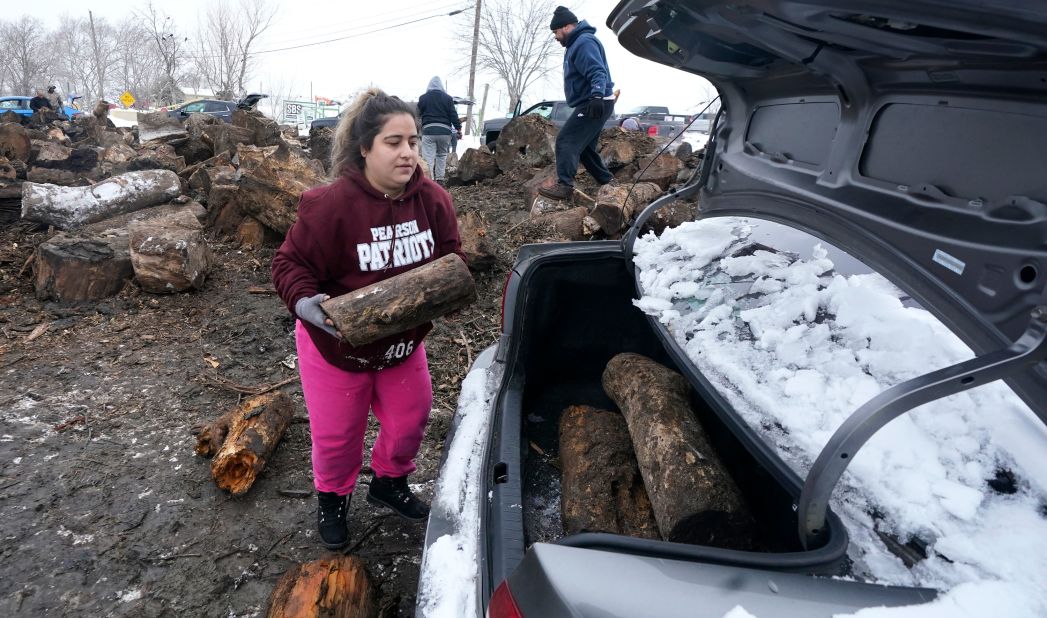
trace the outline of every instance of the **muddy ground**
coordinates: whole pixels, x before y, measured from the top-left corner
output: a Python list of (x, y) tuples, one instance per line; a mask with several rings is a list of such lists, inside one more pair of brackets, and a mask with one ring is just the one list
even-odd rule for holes
[[(217, 264), (202, 291), (168, 296), (148, 295), (129, 283), (118, 297), (69, 307), (35, 299), (27, 259), (48, 233), (18, 222), (0, 232), (0, 616), (255, 616), (264, 614), (268, 597), (278, 577), (291, 566), (326, 554), (316, 539), (308, 426), (300, 387), (295, 380), (282, 388), (297, 404), (296, 417), (260, 478), (246, 496), (235, 498), (213, 486), (208, 460), (193, 455), (192, 426), (232, 407), (250, 390), (296, 377), (292, 318), (275, 295), (248, 293), (251, 286), (271, 286), (269, 267), (276, 244), (249, 253), (226, 240), (211, 238)], [(462, 378), (475, 355), (497, 339), (502, 284), (519, 244), (541, 239), (541, 233), (519, 223), (527, 216), (517, 183), (508, 179), (477, 186), (451, 188), (458, 209), (482, 212), (498, 250), (498, 264), (489, 272), (476, 275), (480, 301), (451, 319), (440, 320), (426, 340), (436, 399), (413, 481), (418, 492), (429, 498)], [(363, 558), (381, 591), (381, 616), (412, 616), (425, 523), (407, 523), (370, 505), (359, 495), (349, 509), (351, 540), (346, 552)]]

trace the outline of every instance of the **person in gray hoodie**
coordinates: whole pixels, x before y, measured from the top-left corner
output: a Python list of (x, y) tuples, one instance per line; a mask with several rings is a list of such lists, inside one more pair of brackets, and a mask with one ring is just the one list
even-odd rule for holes
[(442, 182), (445, 175), (447, 158), (452, 140), (452, 135), (460, 136), (461, 124), (451, 96), (446, 93), (439, 77), (434, 76), (428, 84), (426, 93), (419, 98), (417, 105), (422, 124), (421, 155), (430, 169), (434, 180)]

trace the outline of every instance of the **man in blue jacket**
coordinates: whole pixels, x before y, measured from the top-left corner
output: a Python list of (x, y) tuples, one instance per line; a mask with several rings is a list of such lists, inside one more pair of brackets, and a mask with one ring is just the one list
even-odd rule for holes
[(575, 175), (580, 161), (600, 185), (609, 183), (614, 178), (597, 152), (599, 135), (605, 123), (613, 112), (614, 101), (613, 86), (603, 46), (594, 35), (596, 29), (583, 20), (579, 23), (575, 15), (565, 7), (559, 5), (555, 10), (550, 26), (557, 41), (566, 48), (564, 63), (564, 86), (567, 103), (574, 109), (556, 138), (556, 166), (558, 181), (556, 186), (538, 189), (540, 194), (551, 199), (565, 200), (573, 193)]

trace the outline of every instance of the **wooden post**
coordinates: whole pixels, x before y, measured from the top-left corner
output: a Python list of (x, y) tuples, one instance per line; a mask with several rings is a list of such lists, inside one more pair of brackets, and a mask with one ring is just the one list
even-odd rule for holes
[[(470, 67), (468, 89), (468, 95), (470, 102), (467, 108), (467, 121), (466, 132), (470, 135), (475, 135), (476, 127), (473, 122), (472, 113), (473, 109), (475, 76), (478, 50), (478, 45), (482, 0), (476, 0), (473, 37), (471, 52)], [(482, 120), (480, 125), (482, 128)]]

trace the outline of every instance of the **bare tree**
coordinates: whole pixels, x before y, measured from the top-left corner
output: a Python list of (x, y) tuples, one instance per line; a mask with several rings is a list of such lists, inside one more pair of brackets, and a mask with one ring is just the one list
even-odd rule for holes
[(254, 64), (251, 52), (259, 37), (271, 26), (276, 10), (265, 0), (240, 0), (234, 5), (231, 0), (219, 0), (210, 4), (200, 23), (194, 47), (196, 72), (209, 86), (217, 97), (229, 99), (246, 93), (244, 83), (249, 77)]
[(171, 17), (149, 1), (145, 9), (135, 12), (148, 36), (150, 45), (157, 55), (159, 62), (160, 74), (152, 87), (153, 97), (158, 104), (169, 104), (176, 102), (180, 97), (178, 82), (183, 73), (184, 49), (189, 38), (176, 31), (176, 26)]
[(93, 81), (92, 64), (82, 60), (90, 55), (90, 34), (85, 20), (64, 15), (60, 17), (58, 26), (49, 35), (49, 48), (53, 50), (52, 75), (61, 86), (67, 103), (70, 93), (86, 93)]
[(120, 42), (108, 73), (112, 80), (112, 93), (130, 91), (147, 106), (152, 104), (151, 93), (156, 90), (155, 85), (162, 80), (162, 60), (153, 42), (153, 37), (139, 16), (127, 16), (115, 27), (116, 39)]
[(47, 33), (42, 22), (38, 19), (24, 14), (18, 21), (3, 24), (0, 33), (0, 55), (6, 58), (7, 69), (12, 89), (25, 94), (31, 93), (34, 87), (42, 86), (50, 72), (52, 55), (48, 48)]
[(284, 123), (284, 102), (291, 98), (295, 88), (295, 82), (293, 77), (288, 78), (285, 74), (275, 75), (269, 75), (266, 81), (260, 85), (268, 97), (259, 102), (258, 106), (262, 112), (280, 123)]
[(554, 3), (550, 0), (485, 0), (481, 9), (477, 56), (477, 66), (496, 75), (506, 83), (512, 109), (530, 86), (543, 78), (557, 66), (550, 63), (557, 44), (548, 29), (548, 23), (554, 9)]

